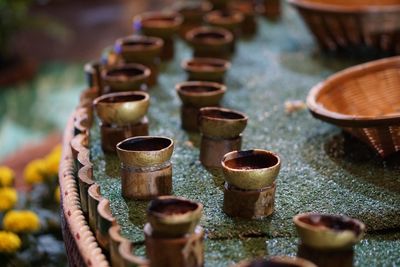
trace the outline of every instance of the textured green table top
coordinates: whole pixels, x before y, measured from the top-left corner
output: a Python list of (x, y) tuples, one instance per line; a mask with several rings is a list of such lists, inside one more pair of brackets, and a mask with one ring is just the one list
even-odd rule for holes
[[(277, 181), (276, 203), (275, 212), (271, 217), (260, 220), (231, 219), (222, 212), (223, 191), (221, 175), (208, 173), (199, 162), (199, 135), (187, 133), (180, 129), (179, 100), (175, 92), (175, 84), (186, 79), (185, 73), (180, 68), (181, 59), (191, 58), (191, 49), (179, 40), (175, 60), (163, 66), (158, 85), (151, 90), (151, 103), (149, 114), (151, 135), (163, 135), (175, 139), (175, 151), (172, 159), (174, 194), (202, 202), (204, 206), (204, 214), (201, 224), (206, 229), (206, 266), (226, 266), (241, 259), (264, 255), (295, 255), (298, 242), (292, 219), (295, 214), (310, 211), (343, 214), (362, 220), (368, 227), (368, 235), (355, 249), (355, 265), (360, 266), (389, 266), (400, 265), (400, 166), (398, 157), (383, 161), (364, 145), (345, 135), (337, 128), (312, 118), (306, 109), (288, 115), (285, 111), (284, 102), (290, 100), (304, 100), (310, 88), (329, 75), (357, 62), (342, 59), (326, 58), (315, 52), (315, 47), (308, 32), (292, 9), (287, 8), (285, 18), (277, 24), (259, 20), (259, 34), (252, 40), (240, 41), (227, 78), (228, 89), (223, 102), (224, 106), (245, 112), (249, 117), (249, 122), (244, 134), (242, 149), (260, 148), (270, 150), (280, 154), (282, 161), (282, 168)], [(91, 152), (95, 178), (101, 186), (102, 195), (110, 199), (112, 210), (123, 230), (123, 234), (138, 245), (138, 254), (144, 254), (142, 229), (145, 222), (145, 209), (148, 202), (128, 201), (122, 198), (119, 176), (119, 163), (116, 156), (104, 155), (100, 147), (99, 127), (95, 124), (92, 129)]]

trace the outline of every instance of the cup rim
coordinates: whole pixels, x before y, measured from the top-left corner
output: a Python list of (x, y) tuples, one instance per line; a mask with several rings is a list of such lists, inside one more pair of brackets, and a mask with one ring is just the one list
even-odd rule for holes
[[(136, 63), (127, 63), (129, 64), (117, 65), (109, 68), (102, 71), (102, 78), (107, 81), (116, 82), (132, 82), (137, 81), (144, 80), (150, 77), (151, 71), (149, 68), (144, 65)], [(125, 69), (134, 69), (142, 71), (144, 73), (133, 76), (129, 76), (124, 78), (118, 77), (114, 77), (109, 75), (109, 72), (114, 71), (122, 70)]]
[[(115, 52), (119, 53), (124, 52), (133, 52), (150, 51), (163, 48), (164, 42), (161, 38), (152, 36), (135, 35), (131, 35), (125, 37), (119, 38), (115, 41), (114, 48)], [(148, 45), (140, 47), (140, 48), (133, 46), (126, 45), (125, 43), (130, 41), (137, 42), (143, 42), (148, 41), (149, 43)]]
[(153, 26), (149, 27), (149, 26), (146, 27), (153, 28), (164, 29), (176, 27), (183, 23), (183, 19), (182, 15), (177, 12), (173, 11), (148, 11), (137, 15), (133, 17), (134, 24), (139, 23), (140, 23), (142, 27), (146, 25), (146, 20), (148, 21), (152, 20), (161, 19), (160, 18), (169, 20), (172, 22), (165, 25), (158, 25), (157, 27)]
[[(125, 92), (118, 92), (105, 94), (101, 96), (100, 96), (93, 100), (93, 104), (95, 107), (99, 105), (116, 105), (120, 103), (127, 103), (132, 102), (136, 103), (145, 102), (149, 101), (150, 97), (150, 96), (147, 92), (137, 91), (129, 91)], [(107, 99), (117, 97), (133, 96), (135, 95), (139, 95), (145, 97), (143, 98), (138, 100), (134, 100), (115, 102), (101, 102)]]
[[(248, 120), (248, 116), (245, 114), (241, 112), (234, 110), (225, 108), (217, 107), (203, 107), (205, 108), (201, 108), (199, 112), (199, 115), (201, 119), (205, 119), (215, 121), (228, 122), (226, 121), (233, 122), (237, 122), (246, 121)], [(209, 110), (221, 111), (219, 112), (229, 113), (233, 113), (233, 114), (241, 116), (241, 118), (235, 119), (224, 118), (220, 118), (209, 116), (202, 114), (206, 111), (211, 111)]]
[[(185, 60), (184, 59), (181, 63), (181, 67), (186, 71), (197, 72), (206, 72), (204, 71), (199, 71), (199, 67), (191, 65), (191, 63), (197, 62), (201, 64), (202, 63), (205, 65), (209, 65), (209, 67), (207, 67), (207, 72), (217, 71), (222, 72), (226, 71), (231, 68), (231, 63), (227, 60), (216, 58), (209, 58), (211, 57), (205, 58), (204, 58), (197, 57)], [(219, 66), (212, 65), (213, 61), (215, 64), (219, 64)]]
[[(173, 139), (167, 137), (161, 136), (134, 136), (136, 137), (131, 137), (123, 140), (116, 145), (117, 150), (121, 151), (119, 152), (132, 153), (144, 153), (153, 152), (158, 153), (163, 152), (169, 150), (174, 146), (174, 142)], [(161, 149), (155, 150), (129, 150), (121, 148), (122, 145), (135, 139), (139, 140), (140, 139), (144, 140), (153, 139), (160, 139), (167, 140), (169, 141), (169, 145)]]
[[(213, 23), (217, 23), (220, 25), (238, 24), (242, 22), (244, 20), (244, 16), (242, 12), (241, 12), (237, 10), (230, 9), (232, 10), (227, 9), (229, 10), (215, 10), (208, 13), (204, 16), (204, 20), (208, 23), (212, 24)], [(231, 15), (227, 16), (222, 16), (223, 12), (227, 12)]]
[[(355, 234), (356, 238), (360, 238), (363, 234), (365, 231), (366, 227), (364, 223), (358, 220), (344, 215), (330, 214), (321, 213), (313, 212), (309, 212), (305, 213), (302, 213), (298, 214), (293, 217), (293, 221), (295, 225), (303, 229), (306, 229), (315, 233), (320, 232), (334, 232), (339, 233), (347, 231), (351, 231)], [(301, 218), (312, 216), (313, 215), (320, 216), (322, 217), (340, 219), (340, 220), (352, 225), (358, 227), (359, 231), (358, 233), (353, 229), (350, 228), (348, 229), (341, 230), (339, 231), (327, 226), (323, 228), (301, 221)]]
[[(235, 172), (240, 172), (245, 173), (255, 171), (264, 171), (276, 168), (280, 166), (281, 164), (281, 160), (279, 156), (279, 155), (271, 151), (262, 149), (253, 149), (249, 150), (238, 150), (229, 152), (224, 155), (221, 161), (221, 164), (224, 169)], [(277, 161), (274, 165), (267, 167), (263, 168), (251, 169), (243, 169), (233, 168), (226, 165), (225, 162), (228, 160), (236, 159), (241, 157), (236, 157), (241, 153), (248, 153), (254, 155), (253, 152), (256, 152), (256, 154), (260, 154), (273, 156)], [(246, 155), (242, 156), (242, 157), (246, 157)]]
[[(187, 217), (191, 217), (187, 215), (198, 213), (202, 211), (204, 207), (202, 203), (193, 201), (183, 197), (177, 196), (160, 196), (150, 202), (146, 210), (147, 214), (156, 218), (161, 221), (166, 220), (170, 221), (173, 218), (174, 221), (181, 222)], [(154, 204), (155, 206), (157, 201), (163, 202), (162, 201), (165, 200), (174, 200), (183, 203), (187, 203), (191, 205), (195, 205), (196, 207), (195, 209), (187, 211), (187, 212), (179, 214), (175, 214), (167, 215), (162, 212), (160, 212), (152, 210)], [(191, 218), (187, 218), (187, 221), (191, 221)]]
[(211, 33), (215, 33), (219, 34), (223, 36), (223, 38), (218, 39), (214, 38), (211, 42), (209, 39), (207, 44), (214, 45), (221, 45), (229, 43), (233, 41), (233, 34), (229, 31), (221, 27), (201, 26), (199, 26), (187, 32), (185, 36), (185, 39), (195, 44), (203, 44), (206, 42), (199, 42), (197, 38), (196, 39), (196, 35), (200, 34)]
[[(184, 82), (178, 83), (175, 88), (178, 93), (187, 96), (195, 97), (202, 96), (212, 96), (225, 93), (226, 91), (226, 85), (215, 82), (203, 81), (186, 81)], [(186, 86), (211, 87), (216, 89), (215, 90), (203, 92), (192, 92), (183, 90), (183, 86), (184, 88)]]

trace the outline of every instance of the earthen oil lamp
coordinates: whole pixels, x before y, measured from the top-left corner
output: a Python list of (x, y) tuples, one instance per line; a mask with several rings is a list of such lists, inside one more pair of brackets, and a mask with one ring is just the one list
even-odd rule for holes
[(221, 59), (215, 58), (191, 58), (193, 59), (183, 61), (181, 65), (183, 69), (187, 72), (189, 81), (208, 81), (213, 82), (224, 83), (224, 77), (226, 73), (229, 69), (231, 65), (229, 61)]
[(252, 261), (245, 261), (241, 262), (236, 265), (232, 266), (235, 267), (317, 267), (315, 264), (307, 260), (298, 257), (278, 256), (274, 256), (267, 259), (256, 259)]
[(200, 109), (200, 112), (198, 122), (201, 135), (200, 160), (205, 167), (212, 168), (217, 168), (221, 167), (221, 160), (226, 153), (236, 150), (240, 150), (241, 146), (242, 138), (241, 134), (246, 127), (248, 118), (245, 114), (233, 110), (216, 107), (206, 107)]
[(174, 35), (178, 32), (183, 21), (183, 19), (181, 15), (175, 12), (148, 12), (143, 14), (135, 16), (134, 19), (134, 24), (135, 30), (139, 30), (143, 35), (150, 36), (158, 37), (164, 40), (164, 45), (161, 54), (161, 60), (169, 60), (173, 59), (174, 55)]
[[(204, 258), (203, 246), (204, 230), (198, 224), (202, 215), (203, 205), (180, 197), (168, 196), (155, 199), (149, 205), (147, 212), (148, 223), (144, 227), (146, 250), (147, 255), (150, 261), (150, 267), (176, 266), (187, 267), (198, 267), (203, 266)], [(181, 252), (185, 249), (185, 253)]]
[(100, 187), (98, 184), (94, 183), (89, 187), (88, 194), (88, 204), (89, 220), (89, 224), (90, 228), (94, 231), (96, 230), (97, 223), (98, 213), (97, 207), (99, 203), (103, 198), (100, 192)]
[(223, 96), (226, 91), (226, 86), (218, 83), (210, 82), (206, 82), (191, 81), (179, 83), (176, 87), (177, 92), (182, 102), (181, 111), (181, 118), (182, 128), (189, 131), (198, 131), (198, 120), (199, 112), (200, 108), (205, 107), (219, 106), (219, 104)]
[(79, 187), (79, 191), (81, 203), (81, 207), (84, 214), (87, 218), (89, 216), (89, 212), (88, 197), (89, 199), (88, 193), (89, 187), (95, 183), (92, 177), (93, 170), (91, 165), (86, 165), (88, 166), (83, 166), (78, 172)]
[(118, 248), (118, 251), (122, 261), (122, 265), (113, 265), (111, 266), (132, 267), (149, 267), (150, 265), (149, 261), (147, 259), (137, 256), (133, 254), (134, 249), (134, 245), (131, 241), (126, 240), (122, 242), (121, 243)]
[(107, 92), (135, 91), (144, 91), (147, 89), (147, 85), (151, 72), (149, 68), (143, 65), (134, 63), (129, 64), (113, 66), (103, 70), (102, 75), (102, 79), (105, 87), (103, 91)]
[(152, 86), (156, 84), (159, 71), (160, 57), (164, 42), (161, 38), (144, 36), (135, 35), (118, 39), (115, 44), (115, 51), (123, 58), (125, 63), (139, 63), (144, 65), (148, 67), (151, 71), (148, 83), (149, 86)]
[(96, 230), (96, 237), (98, 244), (99, 242), (100, 247), (107, 251), (109, 251), (110, 238), (109, 235), (109, 230), (112, 225), (116, 224), (116, 220), (112, 215), (110, 207), (110, 203), (108, 199), (103, 198), (99, 203), (97, 207), (98, 214)]
[(303, 213), (295, 216), (293, 220), (302, 243), (313, 248), (323, 250), (338, 250), (350, 248), (361, 240), (365, 231), (365, 225), (361, 222), (355, 219), (350, 218), (346, 216), (314, 213)]
[(101, 94), (102, 92), (102, 83), (101, 74), (102, 66), (100, 62), (94, 61), (86, 64), (85, 63), (84, 69), (86, 76), (87, 83), (89, 88), (96, 88), (97, 96)]
[(174, 6), (174, 10), (183, 16), (183, 22), (179, 32), (181, 37), (184, 38), (186, 33), (190, 30), (197, 27), (201, 26), (203, 22), (204, 15), (212, 10), (212, 5), (207, 1), (197, 1), (191, 0), (187, 1), (183, 1), (179, 2)]
[(167, 137), (147, 136), (141, 136), (127, 139), (117, 144), (117, 153), (121, 163), (121, 172), (122, 194), (125, 198), (132, 199), (150, 199), (162, 195), (169, 195), (172, 190), (172, 167), (170, 160), (173, 152), (174, 144), (173, 140)]
[(235, 50), (235, 44), (238, 37), (240, 37), (242, 24), (244, 20), (244, 15), (240, 12), (235, 10), (229, 9), (222, 10), (217, 10), (210, 12), (204, 16), (204, 19), (207, 24), (214, 27), (218, 27), (223, 28), (231, 32), (234, 38), (231, 47), (232, 52), (236, 51)]
[(228, 59), (231, 55), (231, 48), (233, 41), (233, 36), (231, 32), (225, 29), (216, 27), (199, 27), (191, 30), (186, 34), (186, 39), (189, 44), (193, 47), (194, 51), (194, 57), (208, 57), (215, 58)]
[(138, 92), (124, 92), (107, 94), (95, 99), (93, 104), (98, 115), (101, 121), (101, 142), (103, 151), (112, 153), (116, 151), (116, 144), (123, 140), (130, 137), (148, 135), (148, 121), (146, 115), (149, 105), (149, 95), (145, 92)]
[(256, 218), (266, 217), (273, 213), (274, 209), (274, 204), (276, 185), (275, 181), (280, 169), (281, 162), (279, 156), (269, 151), (257, 149), (244, 151), (234, 151), (226, 154), (222, 159), (222, 163), (224, 178), (226, 182), (224, 186), (224, 203), (223, 208), (224, 212), (233, 217)]
[(256, 6), (254, 2), (255, 1), (243, 0), (239, 0), (237, 1), (233, 1), (229, 4), (229, 8), (233, 10), (235, 10), (243, 14), (244, 18), (242, 23), (241, 26), (241, 32), (242, 36), (248, 37), (252, 36), (257, 33), (256, 11)]

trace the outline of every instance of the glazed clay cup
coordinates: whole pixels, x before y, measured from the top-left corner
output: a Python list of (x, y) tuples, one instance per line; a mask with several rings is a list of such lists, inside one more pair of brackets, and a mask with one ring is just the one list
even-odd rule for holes
[(208, 81), (222, 83), (224, 82), (224, 77), (226, 73), (229, 69), (231, 65), (229, 61), (221, 59), (215, 58), (195, 58), (183, 61), (181, 65), (183, 69), (187, 72), (189, 81)]
[(185, 236), (187, 234), (192, 234), (194, 230), (199, 222), (202, 215), (203, 205), (180, 197), (168, 196), (160, 197), (150, 202), (147, 212), (147, 219), (152, 227), (154, 237), (158, 237), (173, 238)]
[(242, 23), (241, 26), (241, 35), (244, 36), (249, 37), (253, 35), (257, 32), (256, 11), (256, 6), (254, 2), (246, 0), (241, 0), (237, 1), (232, 1), (229, 5), (230, 9), (237, 11), (243, 14), (244, 18)]
[(141, 92), (138, 91), (134, 92), (123, 92), (107, 94), (102, 96), (95, 99), (93, 103), (95, 110), (103, 124), (120, 126), (133, 125), (139, 123), (146, 114), (149, 108), (150, 96), (145, 92)]
[(130, 91), (134, 91), (145, 90), (147, 86), (145, 86), (148, 81), (151, 72), (149, 68), (143, 65), (131, 63), (131, 64), (120, 65), (111, 67), (102, 71), (102, 79), (105, 86), (108, 86), (111, 92)]
[(293, 219), (295, 225), (299, 236), (303, 244), (316, 249), (323, 250), (341, 250), (350, 248), (361, 240), (365, 231), (365, 225), (361, 222), (355, 219), (350, 218), (346, 216), (314, 213), (303, 213), (295, 216)]
[(238, 137), (242, 133), (245, 128), (247, 124), (248, 119), (247, 115), (240, 112), (224, 108), (210, 107), (207, 107), (200, 109), (199, 124), (199, 128), (201, 133), (206, 136), (211, 137), (218, 139), (226, 139)]
[(182, 15), (183, 19), (183, 22), (179, 31), (182, 38), (184, 38), (186, 33), (193, 28), (201, 26), (203, 22), (204, 15), (212, 10), (212, 5), (207, 1), (200, 1), (191, 0), (187, 1), (181, 1), (176, 3), (173, 8), (175, 11)]
[(232, 33), (225, 29), (216, 27), (199, 27), (191, 30), (186, 34), (185, 38), (189, 44), (193, 47), (194, 51), (194, 57), (208, 57), (215, 58), (228, 59), (231, 55), (231, 48), (233, 41), (233, 37)]
[(281, 163), (279, 156), (272, 152), (259, 149), (252, 149), (254, 150), (240, 151), (234, 151), (226, 154), (222, 160), (222, 164), (225, 181), (238, 188), (245, 190), (258, 190), (272, 185), (275, 181), (280, 169)]
[(220, 27), (230, 31), (234, 36), (236, 38), (238, 38), (241, 32), (241, 26), (244, 20), (244, 17), (242, 13), (238, 11), (225, 9), (226, 10), (217, 10), (207, 13), (204, 17), (205, 22), (209, 25), (212, 26), (216, 27)]
[(150, 136), (141, 136), (127, 139), (117, 144), (117, 153), (121, 163), (121, 172), (122, 194), (125, 198), (132, 199), (152, 199), (161, 195), (169, 195), (172, 190), (172, 166), (170, 161), (173, 151), (174, 144), (172, 139), (164, 137)]
[[(198, 108), (204, 107), (215, 106), (219, 105), (222, 98), (226, 91), (226, 86), (218, 83), (210, 82), (206, 82), (190, 81), (180, 83), (176, 86), (176, 90), (183, 104), (186, 105)], [(197, 117), (193, 119), (197, 120)]]
[(108, 233), (111, 226), (116, 223), (116, 220), (112, 215), (110, 207), (110, 203), (107, 199), (103, 198), (99, 203), (97, 207), (98, 214), (96, 230), (96, 238), (100, 246), (104, 249), (108, 251), (109, 249), (110, 238)]
[(134, 17), (134, 24), (135, 30), (140, 30), (144, 35), (149, 36), (153, 36), (157, 37), (162, 38), (164, 42), (164, 46), (161, 53), (161, 60), (171, 60), (174, 56), (174, 35), (178, 32), (183, 21), (183, 19), (181, 15), (175, 12), (148, 12)]
[(117, 39), (115, 46), (115, 52), (120, 55), (126, 63), (139, 63), (144, 65), (148, 67), (151, 71), (148, 83), (150, 87), (151, 86), (156, 84), (159, 71), (160, 57), (164, 42), (161, 38), (135, 35)]

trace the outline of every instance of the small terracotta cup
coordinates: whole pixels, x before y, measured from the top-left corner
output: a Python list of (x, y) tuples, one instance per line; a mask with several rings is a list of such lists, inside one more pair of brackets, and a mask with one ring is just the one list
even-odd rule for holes
[(103, 198), (99, 203), (97, 207), (98, 216), (97, 220), (96, 231), (96, 238), (100, 246), (104, 249), (108, 251), (109, 249), (110, 238), (109, 235), (109, 229), (112, 225), (116, 223), (116, 220), (112, 215), (110, 207), (110, 203), (107, 199)]
[(134, 36), (130, 36), (118, 39), (115, 44), (115, 52), (123, 57), (125, 63), (139, 63), (144, 65), (148, 67), (151, 71), (149, 79), (149, 86), (155, 85), (157, 83), (157, 79), (159, 71), (160, 57), (164, 42), (161, 38), (136, 35), (132, 35)]
[(88, 195), (88, 191), (91, 185), (95, 183), (92, 177), (93, 170), (91, 165), (86, 165), (81, 168), (78, 172), (79, 186), (79, 191), (81, 203), (81, 206), (82, 210), (86, 217), (90, 216), (89, 215), (89, 209), (88, 200), (89, 196)]
[(119, 225), (118, 224), (114, 224), (114, 225), (110, 227), (108, 231), (108, 235), (110, 240), (109, 245), (110, 260), (111, 266), (124, 266), (122, 258), (118, 250), (119, 247), (122, 242), (129, 242), (129, 240), (121, 236), (120, 230), (121, 230)]
[(172, 190), (172, 166), (170, 161), (173, 151), (174, 143), (172, 139), (164, 137), (150, 136), (140, 136), (127, 139), (117, 144), (117, 153), (121, 163), (121, 172), (122, 194), (125, 198), (132, 199), (151, 199), (161, 195), (169, 195)]
[(247, 37), (249, 37), (255, 34), (256, 34), (257, 30), (256, 13), (257, 9), (256, 5), (254, 1), (244, 0), (236, 0), (238, 1), (233, 1), (229, 3), (229, 8), (238, 12), (242, 13), (244, 17), (243, 21), (241, 25), (241, 35)]
[(226, 154), (223, 158), (221, 164), (222, 164), (225, 181), (234, 186), (240, 189), (247, 190), (256, 190), (273, 185), (280, 170), (281, 162), (279, 156), (272, 152), (266, 150), (256, 149), (251, 150), (241, 151), (234, 151)]
[(181, 25), (183, 21), (183, 17), (179, 14), (175, 12), (148, 12), (134, 17), (134, 24), (135, 30), (141, 31), (144, 35), (149, 36), (153, 36), (158, 37), (163, 39), (164, 45), (161, 54), (161, 60), (171, 60), (174, 56), (174, 43), (173, 39), (175, 34), (178, 32)]
[(244, 15), (240, 12), (235, 10), (229, 9), (225, 9), (223, 10), (215, 10), (206, 14), (204, 17), (205, 22), (211, 26), (218, 27), (220, 27), (228, 30), (233, 34), (235, 38), (238, 38), (241, 32), (241, 26), (244, 20)]
[(202, 25), (204, 15), (212, 10), (212, 6), (210, 2), (206, 1), (200, 1), (190, 0), (188, 1), (181, 1), (176, 3), (173, 8), (175, 11), (182, 15), (183, 19), (183, 22), (179, 31), (182, 38), (184, 38), (185, 34), (190, 30), (194, 28)]
[(117, 265), (115, 266), (130, 267), (149, 267), (150, 263), (147, 259), (137, 256), (133, 254), (134, 248), (134, 246), (132, 242), (128, 241), (123, 241), (119, 246), (118, 251), (121, 257), (122, 261), (122, 265)]
[(93, 232), (94, 231), (95, 231), (97, 227), (97, 222), (98, 214), (97, 207), (99, 203), (103, 198), (100, 192), (100, 187), (98, 184), (94, 183), (89, 187), (88, 194), (88, 205), (89, 221), (89, 225)]
[(146, 114), (148, 110), (150, 102), (150, 97), (148, 93), (136, 91), (137, 92), (123, 92), (107, 94), (99, 97), (95, 99), (93, 103), (95, 110), (103, 124), (121, 126), (138, 124)]
[(199, 123), (199, 127), (200, 131), (203, 135), (217, 139), (226, 139), (238, 137), (243, 131), (247, 125), (248, 117), (243, 113), (236, 111), (224, 108), (214, 107), (206, 107), (200, 109)]
[(86, 76), (87, 83), (88, 87), (94, 87), (98, 88), (98, 92), (100, 92), (100, 94), (102, 90), (101, 79), (101, 71), (103, 66), (102, 66), (100, 62), (94, 61), (92, 62), (90, 62), (84, 65), (84, 69)]
[[(218, 106), (222, 98), (226, 91), (226, 86), (218, 83), (210, 82), (188, 81), (190, 82), (183, 82), (176, 85), (176, 90), (183, 104), (186, 105), (198, 108), (205, 107), (214, 106)], [(197, 120), (197, 117), (193, 119)]]
[(189, 44), (193, 47), (194, 51), (194, 57), (208, 57), (215, 58), (228, 59), (231, 55), (231, 48), (233, 41), (233, 36), (231, 32), (225, 29), (216, 27), (197, 27), (187, 32), (185, 38)]
[(147, 67), (143, 65), (131, 63), (131, 64), (120, 65), (111, 67), (102, 71), (102, 79), (105, 86), (108, 86), (108, 88), (111, 92), (130, 91), (134, 91), (145, 90), (147, 89), (146, 85), (151, 74), (151, 70)]
[(215, 58), (191, 58), (193, 59), (183, 61), (181, 65), (183, 69), (187, 72), (189, 81), (209, 81), (213, 82), (224, 83), (224, 76), (231, 66), (230, 62), (226, 60)]
[(303, 244), (316, 249), (325, 250), (341, 250), (350, 248), (361, 240), (365, 231), (365, 225), (361, 222), (355, 219), (350, 218), (346, 216), (315, 213), (304, 213), (294, 216), (293, 220), (300, 238)]
[(187, 234), (192, 234), (200, 220), (202, 215), (203, 205), (200, 203), (194, 202), (181, 197), (169, 196), (165, 196), (163, 197), (159, 197), (151, 201), (147, 210), (147, 219), (153, 230), (153, 236), (156, 237), (175, 238), (184, 236)]
[(280, 256), (274, 256), (267, 259), (258, 259), (251, 261), (245, 261), (241, 262), (236, 265), (232, 266), (235, 267), (271, 267), (269, 266), (278, 267), (317, 267), (315, 264), (307, 260), (298, 257)]

